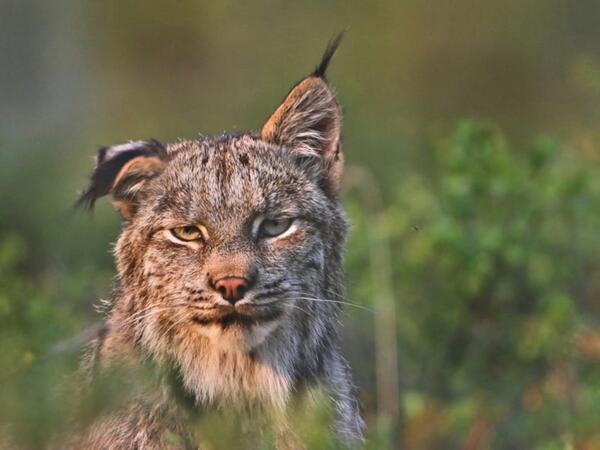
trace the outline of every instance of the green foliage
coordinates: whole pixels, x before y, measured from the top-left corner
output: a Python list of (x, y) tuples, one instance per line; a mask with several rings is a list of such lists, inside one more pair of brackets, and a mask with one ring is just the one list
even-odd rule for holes
[[(593, 314), (598, 312), (597, 288), (600, 208), (596, 166), (585, 166), (547, 138), (523, 150), (511, 148), (497, 129), (467, 121), (449, 138), (434, 147), (434, 164), (428, 176), (413, 175), (399, 182), (385, 216), (391, 236), (394, 277), (398, 295), (400, 372), (404, 389), (405, 439), (406, 448), (454, 448), (479, 432), (477, 448), (565, 448), (564, 440), (582, 442), (597, 435), (600, 399), (598, 358), (577, 350), (583, 335), (589, 332), (599, 339)], [(370, 221), (359, 218), (354, 240), (360, 239)], [(366, 261), (355, 260), (352, 268), (356, 273)]]
[(91, 272), (85, 268), (73, 269), (71, 273), (62, 272), (52, 265), (41, 271), (32, 269), (44, 255), (29, 247), (25, 238), (13, 233), (0, 234), (0, 387), (0, 425), (7, 425), (17, 437), (18, 448), (27, 449), (41, 448), (73, 419), (71, 415), (76, 387), (73, 376), (78, 366), (82, 343), (78, 338), (89, 323), (81, 308), (82, 299), (88, 298), (94, 291), (92, 284), (94, 277), (101, 277), (102, 272)]

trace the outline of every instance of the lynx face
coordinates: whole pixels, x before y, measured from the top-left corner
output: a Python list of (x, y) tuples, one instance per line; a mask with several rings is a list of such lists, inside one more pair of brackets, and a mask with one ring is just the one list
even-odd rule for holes
[(168, 162), (162, 172), (144, 186), (145, 195), (120, 238), (116, 250), (121, 278), (138, 283), (144, 298), (137, 299), (141, 308), (150, 308), (150, 313), (140, 315), (140, 321), (153, 339), (175, 341), (196, 333), (250, 349), (258, 345), (296, 311), (307, 310), (305, 298), (320, 298), (325, 285), (327, 242), (333, 240), (339, 242), (344, 240), (345, 222), (335, 199), (330, 198), (319, 183), (319, 175), (305, 158), (301, 161), (291, 149), (265, 142), (259, 136), (242, 136), (179, 142), (166, 148)]
[(100, 150), (91, 183), (79, 201), (91, 206), (98, 197), (110, 193), (126, 224), (115, 250), (122, 295), (114, 309), (126, 308), (126, 322), (134, 325), (137, 342), (144, 342), (156, 352), (196, 345), (194, 339), (201, 335), (214, 340), (213, 345), (236, 346), (252, 350), (280, 327), (310, 329), (314, 322), (330, 329), (338, 310), (332, 302), (319, 304), (319, 299), (340, 297), (341, 251), (347, 226), (337, 198), (343, 158), (339, 143), (341, 116), (337, 100), (324, 78), (325, 69), (335, 49), (336, 42), (328, 50), (316, 71), (297, 84), (258, 132), (187, 140), (165, 145), (154, 140), (133, 142)]

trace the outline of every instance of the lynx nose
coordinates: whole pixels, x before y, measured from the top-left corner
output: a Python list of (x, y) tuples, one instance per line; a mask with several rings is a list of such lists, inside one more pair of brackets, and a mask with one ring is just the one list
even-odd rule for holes
[(249, 287), (249, 282), (246, 278), (238, 277), (225, 277), (215, 281), (214, 284), (215, 289), (220, 293), (223, 298), (232, 304), (234, 304), (243, 298)]

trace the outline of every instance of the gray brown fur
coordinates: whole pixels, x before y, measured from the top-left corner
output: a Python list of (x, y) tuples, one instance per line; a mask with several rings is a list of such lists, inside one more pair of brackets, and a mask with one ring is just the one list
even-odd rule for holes
[[(333, 427), (341, 442), (349, 446), (361, 444), (363, 426), (348, 365), (340, 353), (337, 327), (344, 298), (342, 260), (347, 224), (338, 196), (343, 159), (339, 139), (341, 123), (340, 108), (322, 73), (311, 75), (296, 85), (259, 132), (184, 140), (163, 146), (155, 141), (135, 142), (102, 150), (90, 187), (84, 193), (82, 202), (91, 205), (98, 196), (110, 193), (125, 222), (114, 250), (118, 271), (116, 292), (109, 306), (106, 336), (96, 341), (85, 364), (97, 370), (149, 360), (174, 369), (184, 391), (204, 408), (213, 406), (226, 410), (260, 409), (284, 418), (287, 403), (307, 387), (320, 387), (330, 398), (334, 414)], [(166, 388), (159, 395), (139, 396), (125, 409), (99, 419), (72, 444), (76, 448), (178, 448), (165, 441), (163, 430), (184, 428), (185, 416)], [(237, 276), (253, 280), (243, 302), (228, 306), (210, 284), (218, 276)], [(260, 239), (252, 232), (255, 219), (262, 217), (296, 218), (291, 232), (272, 239)], [(167, 238), (169, 228), (190, 224), (202, 224), (209, 236), (203, 241), (180, 245)], [(329, 60), (335, 47), (325, 55)], [(120, 162), (109, 166), (118, 157)]]

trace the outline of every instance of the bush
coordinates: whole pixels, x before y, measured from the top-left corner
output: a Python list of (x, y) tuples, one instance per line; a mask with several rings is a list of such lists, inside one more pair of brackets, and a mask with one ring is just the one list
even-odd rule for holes
[[(413, 175), (399, 182), (385, 218), (391, 241), (398, 314), (400, 374), (403, 390), (405, 448), (529, 448), (536, 449), (567, 448), (575, 442), (582, 449), (585, 442), (598, 442), (600, 409), (600, 335), (594, 315), (600, 310), (598, 276), (600, 272), (598, 233), (600, 222), (600, 202), (597, 167), (580, 163), (553, 142), (544, 138), (525, 150), (512, 149), (498, 130), (468, 121), (460, 125), (452, 137), (435, 146), (433, 167), (427, 175)], [(357, 217), (355, 239), (363, 237), (370, 218)], [(359, 273), (364, 260), (353, 259), (350, 271)]]

